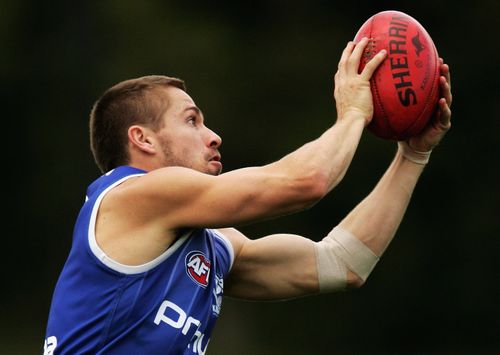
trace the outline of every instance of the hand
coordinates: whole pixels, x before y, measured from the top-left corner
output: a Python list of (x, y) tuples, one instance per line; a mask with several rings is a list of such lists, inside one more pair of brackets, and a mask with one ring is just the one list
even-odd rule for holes
[(373, 116), (373, 104), (370, 86), (370, 80), (374, 72), (386, 57), (386, 51), (382, 50), (368, 62), (361, 73), (359, 73), (360, 59), (369, 40), (365, 37), (357, 44), (349, 42), (343, 52), (338, 65), (338, 70), (335, 76), (335, 84), (334, 97), (337, 109), (338, 119), (341, 120), (348, 116), (353, 115), (361, 118), (365, 120), (365, 126), (370, 122)]
[(441, 76), (440, 77), (440, 85), (441, 97), (438, 102), (438, 105), (434, 114), (429, 123), (419, 135), (411, 138), (407, 142), (408, 144), (413, 150), (421, 152), (429, 152), (440, 142), (450, 128), (451, 126), (451, 112), (450, 108), (452, 103), (451, 84), (450, 70), (448, 65), (444, 63), (443, 59), (439, 58)]

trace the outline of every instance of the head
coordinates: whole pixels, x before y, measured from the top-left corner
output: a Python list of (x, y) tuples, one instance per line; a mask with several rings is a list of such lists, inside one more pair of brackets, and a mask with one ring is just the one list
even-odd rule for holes
[(105, 172), (121, 165), (131, 165), (146, 170), (151, 170), (167, 166), (183, 166), (214, 175), (219, 174), (221, 170), (219, 149), (221, 138), (205, 126), (202, 113), (187, 93), (183, 80), (162, 76), (146, 76), (124, 81), (107, 90), (95, 104), (90, 115), (90, 135), (91, 147), (95, 160), (101, 171)]

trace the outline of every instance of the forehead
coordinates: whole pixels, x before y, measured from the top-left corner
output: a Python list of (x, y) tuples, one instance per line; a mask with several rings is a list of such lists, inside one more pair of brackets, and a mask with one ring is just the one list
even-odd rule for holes
[(168, 101), (168, 107), (166, 113), (172, 115), (178, 115), (191, 108), (197, 107), (196, 106), (193, 99), (184, 91), (176, 87), (171, 86), (163, 89)]

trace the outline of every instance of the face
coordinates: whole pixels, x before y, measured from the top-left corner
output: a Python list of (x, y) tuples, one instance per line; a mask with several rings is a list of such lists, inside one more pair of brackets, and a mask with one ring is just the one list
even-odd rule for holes
[(164, 166), (181, 166), (190, 168), (207, 174), (216, 175), (220, 174), (222, 170), (221, 156), (218, 150), (221, 144), (221, 138), (211, 130), (205, 126), (203, 115), (190, 96), (182, 90), (175, 87), (169, 87), (164, 89), (169, 101), (168, 109), (163, 116), (163, 127), (157, 132), (157, 136), (160, 143), (163, 163)]

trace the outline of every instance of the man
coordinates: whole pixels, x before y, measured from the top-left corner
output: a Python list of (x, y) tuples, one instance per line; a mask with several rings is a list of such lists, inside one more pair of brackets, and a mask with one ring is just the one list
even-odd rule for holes
[(223, 292), (234, 297), (258, 300), (291, 298), (361, 286), (392, 239), (400, 223), (415, 185), (433, 149), (449, 129), (451, 96), (448, 66), (441, 61), (441, 97), (434, 119), (422, 134), (400, 144), (396, 157), (373, 191), (320, 243), (295, 235), (281, 234), (251, 240), (232, 227), (306, 209), (328, 194), (342, 179), (352, 159), (364, 128), (371, 121), (373, 110), (369, 80), (386, 55), (382, 50), (358, 73), (360, 58), (369, 40), (365, 38), (356, 45), (350, 41), (343, 51), (335, 78), (335, 97), (338, 116), (336, 123), (318, 138), (277, 161), (265, 166), (240, 169), (221, 174), (220, 137), (205, 126), (202, 113), (185, 91), (182, 81), (168, 77), (152, 76), (125, 81), (108, 90), (96, 103), (91, 114), (91, 147), (98, 165), (105, 174), (89, 186), (87, 198), (76, 223), (72, 248), (55, 290), (47, 327), (45, 353), (182, 354), (202, 354), (206, 351), (212, 329), (220, 311)]

